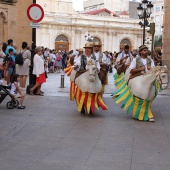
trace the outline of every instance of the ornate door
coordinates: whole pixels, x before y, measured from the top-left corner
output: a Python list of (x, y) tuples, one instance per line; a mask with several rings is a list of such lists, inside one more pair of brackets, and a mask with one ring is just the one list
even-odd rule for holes
[(69, 49), (69, 43), (67, 42), (55, 42), (55, 50), (58, 50), (56, 51), (61, 50), (61, 51), (66, 50), (68, 53)]
[(56, 51), (61, 50), (61, 51), (66, 50), (68, 53), (69, 49), (69, 45), (68, 38), (64, 35), (61, 35), (57, 36), (57, 37), (55, 41), (55, 50), (58, 50)]
[(127, 38), (126, 38), (124, 39), (120, 42), (120, 47), (125, 47), (123, 46), (128, 45), (131, 52), (132, 48), (132, 45), (129, 39)]

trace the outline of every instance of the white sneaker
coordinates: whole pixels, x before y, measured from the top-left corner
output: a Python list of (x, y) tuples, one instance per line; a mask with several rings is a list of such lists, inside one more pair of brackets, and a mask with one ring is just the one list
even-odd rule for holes
[(150, 117), (149, 122), (155, 122), (155, 121), (152, 117), (151, 119)]

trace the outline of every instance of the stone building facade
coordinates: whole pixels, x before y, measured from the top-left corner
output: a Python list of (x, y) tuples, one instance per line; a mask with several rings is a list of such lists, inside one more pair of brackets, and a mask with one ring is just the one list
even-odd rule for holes
[(131, 49), (139, 47), (142, 43), (142, 30), (139, 25), (139, 20), (131, 19), (126, 19), (110, 16), (100, 16), (83, 14), (79, 14), (73, 10), (72, 5), (72, 0), (43, 0), (45, 1), (38, 0), (37, 4), (38, 3), (43, 7), (45, 12), (45, 16), (41, 24), (41, 28), (37, 30), (37, 45), (39, 45), (53, 49), (59, 50), (74, 50), (78, 48), (82, 48), (86, 42), (84, 36), (89, 34), (93, 36), (95, 41), (101, 42), (103, 50), (118, 51), (120, 46), (127, 44), (131, 47)]
[(170, 2), (169, 0), (165, 0), (164, 3), (164, 22), (163, 27), (164, 25), (163, 30), (163, 64), (166, 64), (170, 70), (170, 50), (169, 46), (170, 40), (170, 16), (169, 18), (170, 14)]
[(110, 10), (115, 12), (116, 11), (120, 11), (118, 12), (122, 11), (121, 12), (125, 10), (128, 11), (129, 11), (129, 0), (87, 0), (89, 1), (85, 1), (83, 2), (84, 10), (86, 11), (90, 11), (97, 10), (101, 9), (106, 8)]
[(22, 41), (26, 41), (27, 42), (31, 45), (32, 37), (31, 38), (32, 33), (32, 29), (30, 27), (30, 22), (27, 17), (27, 10), (28, 6), (32, 4), (32, 0), (0, 0), (0, 42), (7, 42), (8, 39), (13, 39), (15, 44), (17, 44), (18, 48), (20, 48)]

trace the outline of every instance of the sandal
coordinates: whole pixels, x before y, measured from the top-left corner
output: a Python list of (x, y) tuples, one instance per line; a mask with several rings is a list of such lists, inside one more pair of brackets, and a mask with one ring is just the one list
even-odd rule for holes
[(36, 93), (36, 95), (43, 96), (44, 96), (41, 92), (40, 93)]
[(34, 95), (33, 92), (34, 91), (30, 89), (30, 95)]

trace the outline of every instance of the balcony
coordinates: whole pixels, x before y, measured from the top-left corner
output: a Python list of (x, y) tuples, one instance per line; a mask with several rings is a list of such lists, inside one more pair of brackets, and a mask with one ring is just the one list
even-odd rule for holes
[(0, 0), (0, 3), (12, 5), (16, 3), (17, 3), (18, 0)]

